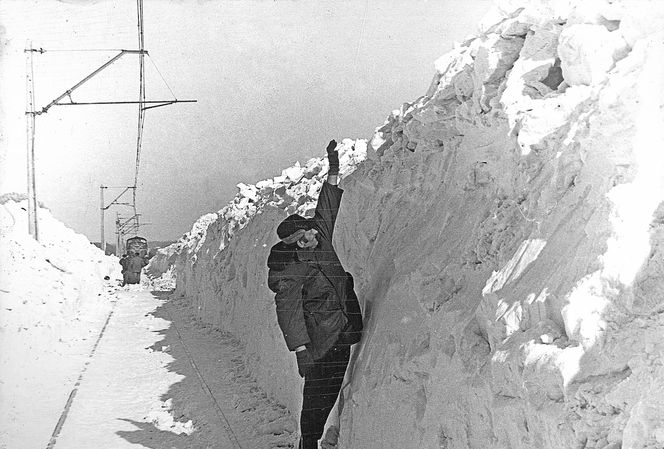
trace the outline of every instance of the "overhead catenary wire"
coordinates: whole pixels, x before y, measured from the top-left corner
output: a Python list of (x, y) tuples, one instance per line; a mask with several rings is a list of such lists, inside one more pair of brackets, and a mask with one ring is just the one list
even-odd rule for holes
[(355, 71), (355, 75), (357, 75), (357, 62), (362, 43), (363, 43), (365, 30), (366, 26), (367, 13), (368, 13), (369, 0), (366, 0), (365, 3), (364, 11), (361, 25), (360, 34), (356, 48), (355, 54), (353, 62), (353, 66)]

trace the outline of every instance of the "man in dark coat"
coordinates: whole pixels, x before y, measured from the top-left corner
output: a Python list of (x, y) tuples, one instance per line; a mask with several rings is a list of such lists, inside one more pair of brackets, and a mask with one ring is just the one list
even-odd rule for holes
[(121, 274), (122, 272), (123, 280), (121, 285), (124, 286), (127, 284), (127, 267), (129, 260), (128, 256), (127, 254), (123, 254), (119, 262), (122, 267)]
[(343, 191), (338, 187), (339, 161), (334, 139), (327, 146), (329, 166), (328, 177), (320, 192), (314, 217), (308, 220), (297, 214), (291, 215), (279, 224), (276, 231), (281, 241), (272, 247), (268, 261), (268, 286), (275, 294), (277, 319), (288, 348), (296, 354), (299, 374), (305, 379), (300, 426), (301, 434), (300, 449), (317, 449), (328, 416), (336, 401), (350, 356), (350, 345), (361, 339), (362, 321), (359, 303), (353, 289), (352, 277), (344, 270), (332, 244), (333, 233)]
[(140, 284), (140, 276), (142, 268), (148, 264), (146, 258), (141, 257), (137, 251), (127, 262), (127, 267), (126, 271), (127, 279), (126, 283), (131, 284)]

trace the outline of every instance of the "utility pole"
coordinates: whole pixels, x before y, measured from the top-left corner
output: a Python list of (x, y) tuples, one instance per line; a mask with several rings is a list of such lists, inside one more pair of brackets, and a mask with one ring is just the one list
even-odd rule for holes
[(120, 228), (120, 221), (119, 212), (116, 212), (116, 231), (117, 237), (116, 256), (119, 257), (124, 253), (124, 251), (121, 247), (122, 239), (122, 237), (119, 230)]
[(26, 114), (27, 124), (27, 142), (28, 206), (29, 234), (36, 240), (38, 240), (38, 230), (37, 207), (36, 191), (34, 150), (35, 134), (35, 114), (34, 104), (33, 53), (32, 42), (28, 40), (25, 51), (26, 55), (26, 70), (27, 74), (26, 79), (27, 96), (26, 100), (27, 106)]
[(105, 238), (104, 217), (104, 210), (105, 212), (104, 203), (104, 190), (106, 187), (102, 184), (100, 187), (100, 208), (101, 218), (100, 223), (101, 223), (100, 227), (101, 235), (100, 244), (102, 252), (106, 255), (106, 242)]
[(138, 177), (143, 136), (143, 132), (145, 119), (145, 72), (144, 61), (145, 55), (144, 34), (143, 11), (143, 0), (137, 0), (137, 16), (138, 42), (139, 80), (138, 116), (137, 125), (136, 156), (133, 194), (132, 199), (136, 230), (139, 230), (139, 215), (136, 209), (136, 195), (138, 184)]
[[(101, 220), (100, 228), (101, 230), (101, 239), (104, 252), (105, 250), (105, 238), (104, 215), (104, 211), (108, 209), (113, 205), (128, 206), (133, 206), (135, 210), (135, 203), (120, 202), (121, 198), (129, 191), (131, 190), (135, 191), (135, 186), (116, 187), (100, 185), (100, 198)], [(121, 193), (117, 196), (107, 205), (104, 204), (104, 197), (103, 190), (105, 189), (123, 189)], [(119, 242), (116, 248), (116, 253), (119, 253), (120, 249)], [(116, 227), (118, 222), (119, 216), (116, 220)]]
[(135, 214), (129, 217), (121, 217), (119, 213), (116, 212), (116, 229), (118, 250), (116, 255), (121, 253), (120, 248), (123, 248), (123, 252), (127, 250), (124, 247), (124, 237), (130, 233), (136, 234), (140, 226), (138, 221), (140, 214)]

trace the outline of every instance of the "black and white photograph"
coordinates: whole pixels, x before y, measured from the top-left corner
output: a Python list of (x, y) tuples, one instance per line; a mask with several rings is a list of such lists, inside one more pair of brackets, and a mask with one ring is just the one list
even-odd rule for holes
[(0, 0), (0, 449), (664, 449), (664, 0)]

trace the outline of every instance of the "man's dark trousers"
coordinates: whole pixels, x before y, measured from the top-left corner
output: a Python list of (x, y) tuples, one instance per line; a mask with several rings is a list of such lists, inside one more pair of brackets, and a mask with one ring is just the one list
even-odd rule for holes
[(321, 438), (327, 418), (335, 403), (341, 387), (350, 356), (350, 345), (336, 345), (327, 352), (323, 358), (315, 362), (313, 369), (305, 378), (302, 409), (300, 423), (301, 435), (300, 449), (318, 449), (317, 441)]

